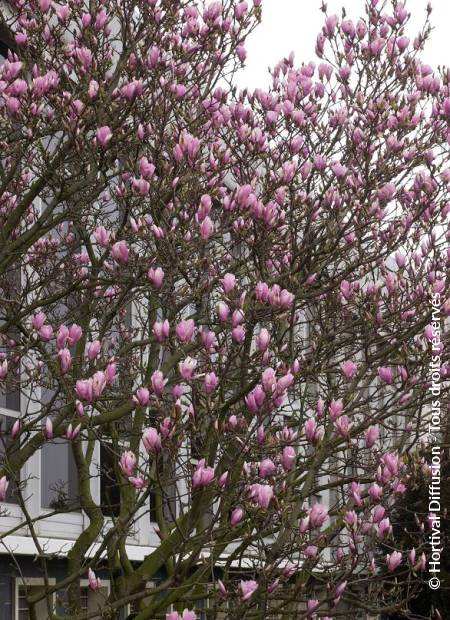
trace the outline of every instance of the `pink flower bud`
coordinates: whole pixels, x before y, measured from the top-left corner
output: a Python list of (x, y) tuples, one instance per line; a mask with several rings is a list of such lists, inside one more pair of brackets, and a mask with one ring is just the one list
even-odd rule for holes
[(250, 599), (258, 588), (257, 582), (253, 580), (241, 580), (239, 587), (241, 595), (241, 600), (244, 602)]
[(7, 476), (3, 476), (0, 480), (0, 501), (4, 501), (6, 497), (7, 489), (8, 491), (9, 482), (6, 477)]
[(79, 325), (73, 323), (69, 329), (67, 340), (69, 346), (73, 346), (81, 339), (82, 335), (83, 334), (82, 329)]
[(150, 268), (147, 275), (149, 280), (156, 289), (160, 289), (162, 285), (164, 278), (164, 271), (159, 267), (155, 269), (154, 268)]
[(288, 471), (292, 470), (295, 464), (296, 458), (296, 454), (294, 448), (291, 446), (286, 446), (283, 450), (281, 459), (281, 463), (284, 469)]
[(88, 574), (88, 579), (89, 587), (92, 591), (96, 591), (100, 589), (101, 585), (101, 581), (100, 578), (97, 578), (94, 571), (90, 568), (89, 567)]
[(146, 157), (142, 157), (139, 162), (139, 171), (141, 175), (144, 179), (150, 179), (154, 174), (155, 170), (155, 166), (151, 162), (150, 163)]
[(228, 305), (224, 302), (219, 302), (216, 308), (218, 316), (220, 321), (225, 322), (228, 320), (230, 311)]
[(235, 343), (240, 344), (245, 340), (245, 330), (243, 326), (242, 325), (238, 325), (232, 329), (232, 338)]
[(397, 567), (401, 564), (402, 560), (402, 554), (398, 551), (393, 551), (392, 554), (387, 554), (386, 557), (386, 564), (389, 571), (390, 572), (391, 572), (395, 571)]
[(112, 133), (111, 129), (107, 126), (100, 127), (102, 128), (97, 129), (96, 138), (97, 136), (97, 142), (101, 147), (106, 148), (111, 140), (113, 134)]
[(133, 475), (135, 469), (137, 464), (137, 460), (135, 454), (131, 451), (125, 451), (121, 456), (119, 463), (120, 468), (125, 476), (129, 477)]
[(129, 249), (126, 241), (122, 240), (117, 242), (112, 246), (111, 255), (118, 263), (125, 264), (128, 262), (129, 256)]
[(309, 513), (309, 522), (312, 529), (320, 528), (325, 522), (328, 516), (328, 510), (323, 504), (319, 503), (315, 503), (312, 507)]
[(201, 459), (198, 463), (195, 471), (192, 478), (192, 485), (193, 489), (200, 488), (209, 485), (213, 481), (214, 477), (214, 469), (211, 467), (205, 465), (205, 459)]
[(193, 378), (193, 374), (197, 365), (197, 361), (189, 356), (179, 364), (179, 370), (180, 374), (184, 380), (188, 381)]
[(346, 360), (348, 361), (344, 361), (341, 365), (342, 371), (346, 378), (350, 379), (354, 377), (357, 373), (357, 368), (356, 364), (352, 361), (350, 360)]
[(156, 428), (152, 427), (149, 427), (143, 430), (142, 441), (144, 445), (145, 450), (149, 453), (156, 454), (160, 452), (162, 447), (161, 438)]
[(44, 342), (48, 342), (53, 336), (53, 329), (51, 325), (44, 325), (39, 329), (38, 333), (40, 337)]
[(209, 372), (211, 373), (206, 373), (204, 381), (205, 391), (207, 394), (211, 394), (216, 388), (219, 382), (218, 378), (214, 372)]
[(394, 379), (392, 369), (391, 369), (387, 367), (380, 367), (378, 370), (378, 374), (381, 380), (385, 383), (389, 385), (391, 385), (392, 384)]
[(366, 430), (365, 435), (366, 440), (365, 443), (366, 447), (369, 448), (373, 447), (373, 446), (377, 440), (379, 435), (379, 431), (378, 427), (375, 427), (371, 426)]
[(235, 288), (236, 284), (236, 279), (235, 275), (227, 272), (222, 280), (222, 284), (223, 290), (225, 294), (228, 294)]
[(192, 318), (187, 320), (182, 320), (177, 324), (175, 329), (177, 338), (181, 342), (190, 342), (193, 336), (195, 328), (195, 324)]
[(276, 467), (274, 463), (271, 459), (267, 458), (262, 460), (259, 466), (259, 473), (260, 477), (265, 478), (270, 476), (276, 471)]
[(44, 429), (44, 433), (47, 439), (49, 440), (53, 439), (53, 426), (51, 418), (47, 417)]
[(170, 326), (167, 319), (161, 322), (155, 322), (153, 326), (153, 333), (157, 341), (161, 343), (165, 342), (169, 336), (170, 330)]
[(239, 523), (242, 519), (244, 515), (244, 512), (242, 508), (238, 507), (233, 510), (230, 517), (230, 523), (231, 527), (233, 527)]
[(144, 387), (140, 387), (136, 392), (135, 396), (133, 397), (133, 401), (139, 406), (144, 407), (148, 405), (150, 398), (150, 394), (148, 389)]
[(72, 360), (70, 350), (66, 348), (59, 350), (58, 353), (58, 359), (62, 374), (66, 374), (70, 369), (72, 364)]
[(46, 315), (42, 312), (40, 312), (33, 316), (32, 323), (32, 327), (37, 331), (41, 330), (40, 329), (44, 324), (46, 319)]
[(98, 339), (94, 341), (89, 343), (88, 345), (88, 349), (87, 353), (89, 361), (93, 361), (97, 357), (100, 352), (101, 348), (101, 343)]
[(160, 397), (163, 394), (164, 388), (167, 383), (168, 379), (165, 379), (162, 371), (158, 370), (154, 371), (151, 377), (151, 382), (152, 388), (155, 394)]

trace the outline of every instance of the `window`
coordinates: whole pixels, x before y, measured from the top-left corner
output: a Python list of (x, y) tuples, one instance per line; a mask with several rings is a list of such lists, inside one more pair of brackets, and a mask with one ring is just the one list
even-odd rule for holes
[(63, 439), (57, 439), (51, 442), (45, 442), (41, 449), (41, 507), (55, 510), (76, 510), (78, 506), (77, 496), (78, 490), (78, 477), (77, 470), (70, 443)]
[[(29, 606), (27, 600), (30, 597), (34, 597), (43, 589), (44, 581), (39, 578), (29, 578), (21, 579), (17, 578), (15, 582), (15, 611), (14, 620), (30, 620)], [(47, 606), (47, 602), (43, 600), (37, 603), (36, 608), (36, 616), (37, 620), (48, 620)], [(55, 582), (54, 578), (48, 581), (53, 585)], [(53, 605), (55, 601), (55, 597), (53, 597)]]
[[(134, 601), (128, 605), (125, 609), (125, 617), (137, 615), (139, 613), (141, 606), (145, 607), (145, 606), (150, 604), (152, 601), (152, 595), (150, 595), (141, 599)], [(145, 589), (151, 591), (156, 587), (156, 583), (152, 581), (146, 583)]]
[[(81, 580), (81, 598), (83, 609), (83, 611), (92, 612), (97, 611), (100, 613), (103, 608), (110, 591), (110, 585), (108, 580), (102, 580), (102, 585), (99, 590), (95, 591), (90, 590), (87, 580)], [(100, 619), (101, 615), (95, 616), (90, 620), (95, 620)]]
[[(99, 590), (94, 592), (89, 588), (88, 581), (84, 579), (80, 581), (80, 597), (79, 601), (80, 605), (80, 611), (85, 613), (98, 611), (99, 612), (103, 609), (105, 601), (109, 595), (110, 588), (109, 585), (109, 581), (102, 581), (102, 585)], [(70, 611), (68, 607), (68, 603), (67, 590), (62, 590), (57, 593), (57, 599), (56, 611), (59, 616), (63, 616), (70, 615)], [(101, 616), (95, 616), (90, 619), (93, 620), (99, 620)]]

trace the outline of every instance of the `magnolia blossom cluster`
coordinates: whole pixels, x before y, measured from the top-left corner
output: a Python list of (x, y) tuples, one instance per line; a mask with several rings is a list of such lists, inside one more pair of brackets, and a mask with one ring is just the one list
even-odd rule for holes
[[(402, 2), (369, 0), (365, 17), (357, 20), (325, 14), (314, 61), (295, 64), (292, 54), (271, 69), (269, 88), (234, 90), (233, 75), (246, 59), (246, 38), (261, 17), (261, 1), (148, 2), (59, 2), (13, 0), (5, 17), (14, 44), (0, 68), (0, 133), (3, 172), (0, 193), (0, 227), (6, 243), (0, 250), (0, 389), (30, 402), (7, 429), (1, 428), (0, 501), (19, 494), (27, 505), (28, 486), (20, 475), (46, 444), (65, 442), (81, 472), (91, 472), (98, 442), (111, 457), (115, 488), (120, 498), (119, 536), (110, 535), (99, 496), (80, 483), (76, 499), (86, 519), (85, 531), (70, 552), (68, 612), (79, 613), (75, 584), (87, 569), (90, 590), (99, 591), (102, 564), (89, 554), (94, 544), (122, 567), (112, 573), (107, 605), (133, 598), (154, 577), (167, 571), (168, 591), (150, 595), (145, 614), (175, 620), (195, 620), (196, 600), (210, 595), (219, 612), (261, 614), (260, 606), (299, 598), (308, 619), (342, 616), (342, 603), (356, 609), (355, 585), (364, 592), (365, 612), (377, 615), (410, 607), (425, 568), (426, 515), (417, 513), (417, 528), (407, 539), (397, 512), (418, 480), (431, 476), (419, 446), (430, 396), (429, 355), (439, 352), (442, 383), (450, 377), (446, 329), (437, 344), (428, 299), (438, 297), (442, 325), (450, 315), (448, 276), (450, 249), (449, 214), (450, 74), (420, 60), (427, 30), (413, 39), (408, 32), (409, 11)], [(151, 514), (162, 543), (139, 562), (129, 558), (124, 538)], [(316, 570), (328, 585), (322, 593), (313, 583)], [(234, 572), (235, 561), (252, 569)]]

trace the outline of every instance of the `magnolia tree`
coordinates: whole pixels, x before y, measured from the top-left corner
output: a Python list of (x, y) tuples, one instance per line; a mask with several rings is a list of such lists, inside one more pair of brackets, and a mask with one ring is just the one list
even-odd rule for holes
[[(28, 598), (32, 619), (38, 604), (55, 620), (54, 592), (67, 591), (65, 616), (73, 619), (116, 618), (132, 602), (136, 619), (195, 619), (201, 599), (209, 598), (208, 618), (339, 618), (359, 609), (372, 614), (406, 612), (426, 576), (427, 525), (424, 514), (418, 514), (414, 537), (398, 536), (397, 505), (415, 481), (431, 475), (423, 445), (433, 398), (429, 366), (432, 354), (440, 360), (435, 383), (449, 378), (444, 319), (448, 316), (449, 212), (450, 72), (433, 70), (420, 59), (429, 31), (428, 20), (416, 38), (407, 36), (408, 11), (401, 2), (370, 2), (358, 22), (324, 12), (324, 26), (317, 39), (316, 61), (296, 66), (291, 56), (272, 69), (270, 89), (237, 92), (232, 77), (246, 59), (245, 40), (261, 17), (260, 1), (125, 0), (89, 1), (14, 0), (3, 5), (1, 17), (11, 48), (0, 69), (0, 190), (1, 382), (3, 394), (21, 393), (22, 411), (14, 424), (2, 429), (0, 538), (5, 542), (19, 527), (6, 528), (13, 498), (21, 507), (21, 524), (33, 541), (45, 587)], [(79, 482), (70, 502), (62, 490), (50, 513), (29, 511), (35, 473), (26, 468), (33, 456), (56, 442), (70, 446)], [(65, 576), (50, 581), (52, 557), (39, 533), (43, 520), (68, 511), (83, 511), (86, 527), (66, 553)], [(142, 561), (129, 558), (129, 541), (138, 523), (160, 537)], [(99, 610), (82, 611), (79, 582), (84, 577), (95, 592), (106, 577), (111, 584)], [(92, 488), (106, 466), (98, 457), (100, 444), (116, 500), (115, 510)]]

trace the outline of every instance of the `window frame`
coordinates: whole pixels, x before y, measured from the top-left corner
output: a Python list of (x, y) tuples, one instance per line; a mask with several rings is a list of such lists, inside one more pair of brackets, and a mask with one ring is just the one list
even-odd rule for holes
[[(14, 620), (20, 620), (20, 612), (25, 610), (19, 608), (19, 591), (21, 587), (45, 587), (45, 579), (38, 577), (15, 577), (14, 582), (14, 599), (13, 614)], [(56, 585), (56, 578), (48, 578), (49, 585)], [(56, 593), (53, 593), (52, 596), (54, 607), (56, 604)]]

